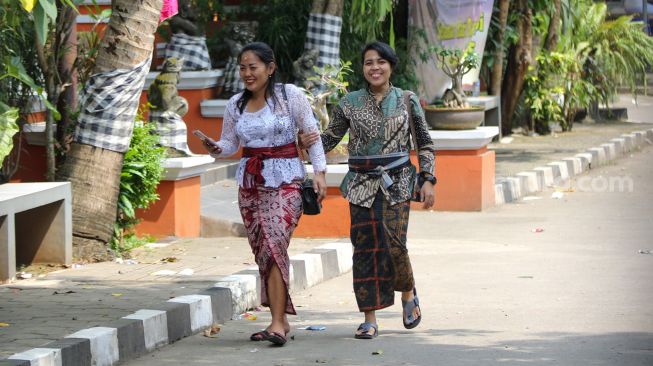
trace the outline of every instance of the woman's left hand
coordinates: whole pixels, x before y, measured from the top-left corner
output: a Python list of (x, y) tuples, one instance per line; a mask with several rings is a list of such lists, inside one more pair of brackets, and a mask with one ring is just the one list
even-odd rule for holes
[(435, 196), (434, 185), (430, 182), (427, 181), (422, 185), (420, 193), (421, 195), (421, 200), (423, 203), (423, 207), (424, 209), (428, 209), (434, 206), (435, 200)]
[(317, 131), (309, 132), (305, 132), (301, 130), (300, 130), (297, 137), (298, 143), (300, 149), (307, 149), (310, 147), (320, 139), (320, 133)]
[(325, 176), (325, 172), (316, 172), (314, 173), (313, 182), (313, 187), (315, 191), (318, 195), (318, 202), (322, 202), (325, 197), (326, 197), (327, 187)]

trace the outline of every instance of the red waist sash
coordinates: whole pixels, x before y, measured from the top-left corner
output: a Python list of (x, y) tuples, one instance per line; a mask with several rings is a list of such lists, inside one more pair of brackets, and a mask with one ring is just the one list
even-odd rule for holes
[(281, 146), (257, 148), (243, 147), (243, 157), (248, 158), (245, 167), (245, 172), (254, 177), (254, 182), (257, 184), (264, 184), (265, 180), (262, 175), (263, 165), (263, 160), (273, 158), (294, 158), (299, 156), (295, 143), (294, 142)]

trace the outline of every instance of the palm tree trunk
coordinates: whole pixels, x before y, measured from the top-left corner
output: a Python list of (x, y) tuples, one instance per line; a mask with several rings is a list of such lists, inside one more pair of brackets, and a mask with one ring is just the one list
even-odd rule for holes
[(510, 0), (499, 0), (499, 28), (496, 34), (496, 41), (499, 46), (497, 48), (495, 53), (494, 62), (491, 73), (491, 83), (489, 92), (493, 95), (501, 95), (501, 86), (503, 74), (503, 68), (504, 52), (503, 43), (509, 10)]
[(502, 116), (502, 134), (506, 136), (512, 134), (512, 124), (513, 116), (523, 89), (524, 82), (524, 78), (532, 61), (532, 10), (529, 8), (527, 0), (519, 0), (516, 5), (516, 9), (521, 15), (518, 20), (517, 31), (519, 35), (519, 39), (518, 43), (512, 46), (509, 53), (508, 62), (506, 73), (502, 86), (501, 114)]
[[(117, 210), (117, 202), (123, 157), (123, 153), (74, 142), (62, 169), (60, 177), (71, 182), (73, 191), (73, 233), (74, 255), (81, 260), (103, 260), (109, 258), (107, 245), (113, 234)], [(150, 58), (153, 47), (154, 36), (158, 23), (163, 0), (112, 0), (112, 15), (99, 51), (93, 73), (104, 72), (116, 69), (134, 69), (137, 65)]]
[(311, 13), (321, 13), (333, 15), (341, 17), (343, 12), (344, 4), (343, 0), (313, 0)]

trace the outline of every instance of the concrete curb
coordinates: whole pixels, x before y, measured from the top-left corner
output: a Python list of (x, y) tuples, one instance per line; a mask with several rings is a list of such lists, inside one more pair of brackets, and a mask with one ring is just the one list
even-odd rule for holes
[[(237, 318), (245, 311), (260, 305), (260, 279), (257, 267), (252, 267), (232, 275), (221, 278), (214, 286), (194, 295), (186, 295), (171, 299), (152, 309), (142, 309), (103, 326), (84, 329), (38, 348), (34, 348), (12, 355), (8, 359), (0, 360), (0, 366), (58, 365), (65, 366), (109, 366), (135, 358), (183, 338), (199, 333), (217, 323)], [(290, 274), (291, 292), (302, 290), (343, 274), (351, 270), (353, 250), (350, 242), (332, 242), (291, 257), (291, 269)]]
[(641, 148), (646, 145), (653, 145), (653, 129), (642, 131), (636, 131), (632, 133), (622, 135), (596, 147), (589, 148), (585, 152), (550, 163), (545, 166), (535, 168), (529, 171), (520, 172), (510, 177), (503, 177), (495, 179), (495, 205), (501, 205), (517, 201), (525, 195), (544, 191), (548, 188), (565, 183), (572, 177), (586, 173), (591, 170), (615, 161), (615, 160)]

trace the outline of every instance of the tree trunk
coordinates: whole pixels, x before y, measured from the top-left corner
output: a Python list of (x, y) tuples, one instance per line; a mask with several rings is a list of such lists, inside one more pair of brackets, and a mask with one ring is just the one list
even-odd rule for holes
[(463, 74), (458, 74), (451, 78), (452, 84), (451, 90), (452, 88), (452, 90), (460, 95), (464, 95), (462, 77), (463, 79)]
[(67, 155), (65, 163), (60, 171), (61, 176), (72, 182), (73, 192), (73, 218), (74, 256), (85, 261), (99, 261), (109, 259), (110, 255), (106, 244), (112, 237), (114, 230), (113, 225), (115, 221), (117, 210), (117, 199), (119, 191), (120, 176), (124, 154), (83, 144), (73, 143)]
[[(61, 40), (57, 43), (62, 45), (65, 53), (59, 58), (59, 74), (62, 81), (68, 85), (64, 87), (56, 105), (61, 114), (61, 120), (59, 121), (56, 133), (56, 140), (61, 150), (68, 151), (70, 135), (70, 130), (75, 126), (72, 126), (72, 115), (77, 109), (77, 72), (74, 64), (77, 57), (77, 39), (76, 22), (77, 12), (71, 7), (64, 5), (58, 15), (58, 21), (63, 23), (63, 30), (60, 34)], [(63, 154), (59, 156), (57, 163), (61, 165)]]
[(509, 10), (510, 0), (499, 0), (499, 27), (496, 36), (496, 41), (499, 45), (495, 52), (494, 63), (491, 72), (491, 83), (489, 93), (492, 95), (501, 95), (501, 86), (503, 74), (503, 68), (504, 52), (503, 45), (505, 32)]
[(320, 13), (332, 15), (342, 17), (343, 10), (344, 6), (344, 0), (313, 0), (312, 6), (311, 13)]
[[(64, 165), (61, 170), (61, 178), (71, 181), (73, 192), (73, 233), (74, 255), (83, 260), (101, 260), (109, 258), (107, 244), (112, 238), (117, 211), (117, 202), (123, 157), (123, 153), (113, 151), (74, 142)], [(98, 53), (97, 60), (93, 73), (104, 72), (116, 69), (132, 69), (150, 57), (153, 49), (154, 33), (157, 27), (163, 0), (112, 0), (112, 15)]]
[[(56, 124), (55, 117), (52, 111), (48, 110), (46, 112), (46, 122), (45, 137), (46, 141), (45, 145), (46, 153), (46, 175), (45, 173), (46, 180), (51, 182), (55, 180), (56, 168), (55, 145), (55, 132)], [(47, 99), (52, 105), (56, 105), (60, 93), (58, 91), (58, 85), (55, 85), (55, 76), (54, 74), (56, 66), (49, 68), (49, 72), (44, 75), (46, 79), (46, 89), (48, 94)]]
[(517, 12), (521, 13), (517, 25), (517, 32), (519, 36), (519, 40), (517, 44), (511, 46), (508, 58), (508, 64), (506, 70), (506, 74), (502, 84), (502, 101), (501, 99), (502, 131), (503, 135), (510, 135), (512, 132), (512, 124), (513, 116), (523, 89), (524, 82), (524, 78), (532, 61), (532, 12), (528, 5), (528, 0), (518, 0), (516, 6)]
[(553, 0), (553, 6), (552, 13), (550, 16), (550, 20), (549, 24), (546, 38), (543, 49), (547, 51), (552, 51), (556, 48), (559, 38), (559, 34), (561, 11), (561, 0)]

